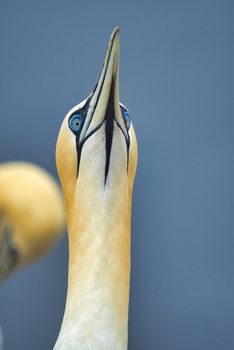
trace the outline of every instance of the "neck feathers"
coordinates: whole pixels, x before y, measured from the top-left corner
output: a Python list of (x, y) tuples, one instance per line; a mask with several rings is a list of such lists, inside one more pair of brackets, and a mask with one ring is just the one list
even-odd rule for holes
[(56, 350), (69, 348), (69, 350), (77, 349), (82, 350), (90, 349), (101, 350), (105, 349), (112, 350), (127, 350), (127, 337), (130, 267), (130, 251), (131, 199), (127, 191), (120, 190), (121, 195), (114, 196), (108, 190), (108, 183), (106, 189), (98, 193), (90, 189), (90, 193), (84, 196), (79, 192), (68, 212), (69, 246), (69, 266), (68, 289), (66, 308), (60, 335), (55, 347)]

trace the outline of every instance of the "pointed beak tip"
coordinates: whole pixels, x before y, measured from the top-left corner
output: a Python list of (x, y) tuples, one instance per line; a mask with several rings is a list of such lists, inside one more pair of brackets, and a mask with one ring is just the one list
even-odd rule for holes
[(120, 27), (115, 27), (112, 33), (108, 44), (103, 67), (101, 74), (95, 88), (92, 96), (91, 103), (93, 103), (93, 112), (90, 125), (89, 123), (88, 131), (89, 130), (93, 129), (99, 125), (101, 125), (106, 118), (106, 110), (112, 108), (114, 112), (111, 115), (118, 123), (123, 129), (126, 135), (125, 126), (122, 116), (119, 104), (119, 72), (120, 50)]
[(114, 34), (118, 32), (120, 32), (120, 27), (118, 26), (116, 26), (113, 31), (113, 35)]
[(110, 41), (110, 43), (114, 41), (116, 41), (117, 36), (119, 39), (120, 33), (120, 27), (116, 26), (112, 32), (110, 39), (109, 43)]

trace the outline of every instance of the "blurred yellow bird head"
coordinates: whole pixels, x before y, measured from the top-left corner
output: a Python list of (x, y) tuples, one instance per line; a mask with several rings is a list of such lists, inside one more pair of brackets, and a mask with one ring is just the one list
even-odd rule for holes
[(62, 234), (64, 227), (64, 208), (61, 194), (58, 185), (51, 175), (41, 168), (33, 164), (22, 162), (12, 162), (0, 164), (0, 280), (4, 278), (14, 270), (29, 263), (44, 254), (58, 241)]

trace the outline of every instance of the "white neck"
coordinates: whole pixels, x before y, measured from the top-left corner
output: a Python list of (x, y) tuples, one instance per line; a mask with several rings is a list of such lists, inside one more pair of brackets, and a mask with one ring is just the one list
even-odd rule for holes
[[(83, 196), (80, 192), (70, 209), (67, 214), (69, 235), (69, 269), (67, 302), (62, 327), (57, 341), (54, 350), (127, 350), (127, 337), (130, 269), (130, 234), (131, 200), (127, 192), (120, 189), (121, 198), (114, 197), (104, 193), (94, 194), (91, 189), (89, 194)], [(84, 200), (89, 197), (89, 201)]]

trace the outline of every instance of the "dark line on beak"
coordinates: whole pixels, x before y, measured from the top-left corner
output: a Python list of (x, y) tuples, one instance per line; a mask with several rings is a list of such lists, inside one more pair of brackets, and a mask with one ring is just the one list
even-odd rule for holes
[[(100, 95), (102, 91), (104, 83), (106, 76), (107, 71), (109, 64), (110, 58), (112, 51), (113, 46), (116, 34), (116, 32), (113, 38), (109, 52), (109, 55), (107, 59), (106, 69), (105, 70), (104, 75), (100, 89), (98, 95), (96, 103), (94, 107), (94, 111), (96, 107), (99, 100)], [(99, 77), (92, 94), (94, 95), (95, 92), (97, 88), (98, 84), (99, 81), (104, 67), (105, 65), (105, 61), (104, 61), (102, 69)]]
[[(116, 35), (116, 33), (115, 32), (111, 45), (108, 58), (107, 57), (107, 62), (106, 67), (101, 85), (95, 104), (93, 108), (94, 109), (93, 114), (94, 114), (100, 98), (101, 92), (102, 94), (103, 86), (105, 81), (108, 68), (111, 55), (115, 37)], [(85, 138), (80, 145), (79, 137), (80, 136), (76, 137), (76, 145), (78, 157), (77, 173), (77, 177), (78, 177), (80, 161), (81, 157), (81, 153), (83, 145), (88, 138), (96, 131), (100, 128), (103, 123), (103, 122), (88, 135), (87, 134)], [(98, 81), (96, 84), (94, 89), (87, 101), (84, 107), (82, 107), (86, 109), (86, 115), (87, 115), (90, 103), (94, 95), (98, 85), (102, 72), (101, 70), (101, 72)], [(90, 123), (91, 125), (92, 119), (93, 116), (92, 116), (87, 127), (87, 131), (88, 130)], [(104, 68), (105, 63), (104, 61), (103, 66)]]

